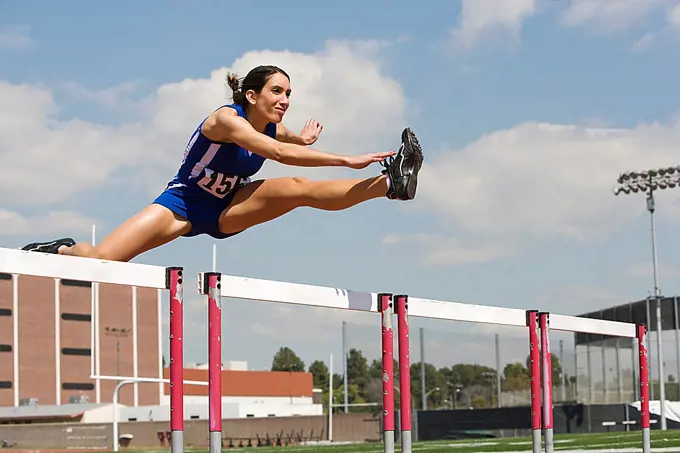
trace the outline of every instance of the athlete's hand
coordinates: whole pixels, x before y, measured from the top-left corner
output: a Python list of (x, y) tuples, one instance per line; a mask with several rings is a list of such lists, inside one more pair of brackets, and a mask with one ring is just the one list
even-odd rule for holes
[(316, 142), (323, 128), (323, 127), (317, 120), (309, 119), (301, 131), (300, 136), (302, 140), (305, 145), (311, 145)]
[(389, 152), (383, 152), (377, 153), (367, 154), (356, 156), (348, 156), (346, 163), (348, 167), (355, 169), (361, 169), (365, 168), (371, 164), (377, 162), (379, 162), (390, 156), (396, 155), (396, 151), (391, 151)]

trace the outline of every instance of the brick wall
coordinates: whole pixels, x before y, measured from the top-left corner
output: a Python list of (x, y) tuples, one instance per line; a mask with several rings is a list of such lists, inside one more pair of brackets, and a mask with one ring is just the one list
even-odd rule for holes
[[(107, 444), (111, 448), (112, 424), (56, 424), (12, 425), (0, 425), (0, 438), (6, 438), (10, 443), (17, 442), (17, 449), (36, 448), (45, 448), (56, 449), (73, 447), (75, 441), (67, 439), (70, 429), (75, 429), (81, 439), (77, 447), (100, 448), (104, 442), (99, 436), (105, 435)], [(282, 432), (286, 435), (299, 435), (307, 440), (312, 435), (317, 439), (326, 440), (328, 435), (327, 426), (328, 420), (326, 416), (303, 416), (299, 417), (283, 417), (240, 419), (227, 419), (223, 421), (223, 439), (234, 438), (269, 438), (274, 439)], [(351, 413), (349, 414), (334, 414), (333, 419), (333, 441), (352, 441), (359, 442), (381, 440), (379, 419), (369, 414)], [(133, 434), (133, 439), (129, 449), (161, 446), (158, 434), (167, 432), (169, 428), (167, 422), (128, 422), (119, 424), (119, 434)], [(185, 447), (206, 447), (208, 443), (208, 422), (204, 420), (185, 421)], [(229, 445), (227, 440), (224, 447)]]

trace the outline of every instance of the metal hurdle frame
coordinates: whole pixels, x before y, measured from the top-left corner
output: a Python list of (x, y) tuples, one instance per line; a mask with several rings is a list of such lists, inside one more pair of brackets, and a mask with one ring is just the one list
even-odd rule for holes
[(385, 453), (394, 453), (394, 435), (393, 314), (397, 316), (400, 393), (401, 452), (412, 453), (412, 426), (408, 316), (427, 318), (502, 325), (528, 328), (531, 383), (531, 420), (533, 452), (542, 452), (541, 437), (544, 432), (546, 453), (553, 453), (553, 415), (551, 369), (551, 357), (549, 347), (549, 330), (598, 334), (637, 339), (639, 356), (641, 424), (643, 453), (650, 453), (647, 340), (647, 331), (644, 325), (553, 314), (545, 312), (423, 299), (388, 293), (361, 292), (343, 289), (226, 275), (214, 272), (198, 272), (198, 292), (208, 296), (209, 336), (209, 374), (211, 378), (209, 386), (210, 422), (210, 453), (220, 452), (222, 427), (221, 412), (221, 298), (230, 298), (380, 313), (383, 368), (383, 403), (382, 422)]
[[(408, 316), (511, 326), (528, 328), (531, 366), (531, 422), (534, 452), (541, 452), (541, 432), (545, 430), (546, 453), (552, 453), (552, 386), (550, 380), (549, 334), (551, 330), (620, 336), (637, 340), (639, 360), (640, 409), (643, 453), (650, 453), (650, 427), (647, 340), (647, 326), (619, 322), (543, 313), (533, 310), (525, 310), (414, 298), (404, 295), (393, 296), (389, 293), (374, 293), (226, 275), (216, 272), (198, 273), (198, 293), (208, 296), (209, 386), (209, 437), (211, 453), (220, 453), (222, 442), (221, 333), (221, 303), (222, 297), (380, 313), (383, 345), (383, 424), (385, 453), (394, 453), (394, 398), (393, 361), (389, 359), (394, 357), (392, 318), (397, 315), (400, 380), (401, 450), (410, 453), (412, 445), (411, 428), (410, 367)], [(172, 453), (184, 452), (184, 385), (189, 383), (183, 377), (183, 297), (184, 279), (182, 267), (165, 267), (5, 249), (0, 249), (0, 272), (13, 275), (15, 306), (17, 302), (17, 275), (26, 275), (170, 290), (170, 418)], [(149, 378), (114, 377), (94, 375), (90, 378), (149, 383)], [(119, 439), (113, 439), (115, 450)]]

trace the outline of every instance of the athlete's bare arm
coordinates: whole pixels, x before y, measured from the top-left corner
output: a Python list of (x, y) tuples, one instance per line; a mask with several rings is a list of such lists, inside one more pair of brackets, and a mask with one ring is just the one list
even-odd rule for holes
[(232, 109), (221, 109), (212, 114), (204, 123), (203, 133), (211, 140), (233, 142), (246, 149), (265, 158), (289, 165), (306, 167), (329, 166), (347, 166), (348, 160), (347, 156), (342, 156), (311, 149), (297, 144), (281, 142), (255, 130), (248, 121), (241, 117)]
[(255, 130), (247, 120), (241, 117), (232, 109), (225, 108), (215, 112), (204, 122), (202, 131), (207, 138), (215, 141), (232, 142), (258, 155), (287, 165), (305, 167), (341, 166), (358, 169), (364, 168), (372, 163), (379, 162), (390, 156), (395, 155), (394, 151), (389, 152), (373, 153), (356, 156), (346, 156), (334, 154), (291, 143), (280, 142)]
[(306, 123), (301, 132), (298, 134), (290, 130), (282, 123), (277, 123), (276, 140), (283, 142), (306, 146), (312, 145), (317, 139), (323, 128), (323, 126), (317, 121), (310, 119)]

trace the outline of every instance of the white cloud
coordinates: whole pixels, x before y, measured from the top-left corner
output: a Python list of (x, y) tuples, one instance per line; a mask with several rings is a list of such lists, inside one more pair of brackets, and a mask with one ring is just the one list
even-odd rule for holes
[[(52, 92), (43, 86), (0, 83), (0, 157), (4, 165), (0, 168), (0, 202), (47, 204), (65, 200), (78, 192), (101, 188), (117, 179), (142, 186), (154, 197), (176, 171), (189, 136), (198, 123), (217, 106), (226, 103), (224, 76), (228, 68), (218, 68), (202, 79), (187, 79), (163, 85), (136, 105), (141, 117), (137, 121), (118, 125), (104, 125), (77, 118), (63, 120)], [(316, 146), (335, 153), (354, 154), (398, 147), (400, 127), (405, 123), (405, 99), (399, 83), (381, 73), (379, 50), (386, 44), (378, 42), (347, 42), (329, 41), (324, 49), (312, 54), (291, 52), (251, 51), (236, 60), (229, 68), (243, 75), (256, 64), (276, 64), (284, 68), (292, 77), (293, 100), (285, 123), (298, 130), (310, 116), (324, 123), (324, 131)], [(97, 92), (71, 83), (67, 89), (77, 91), (81, 97), (109, 105), (116, 105), (121, 95), (130, 91), (132, 85), (124, 84)], [(282, 174), (300, 174), (302, 169), (268, 165), (262, 175)], [(318, 171), (307, 170), (308, 174), (321, 175)]]
[(70, 211), (52, 211), (43, 215), (31, 216), (25, 216), (21, 214), (4, 209), (0, 209), (0, 235), (5, 236), (44, 235), (48, 236), (61, 233), (66, 233), (70, 234), (88, 232), (92, 225), (96, 223), (96, 220), (82, 214)]
[(21, 50), (27, 50), (34, 46), (35, 42), (34, 39), (29, 36), (30, 28), (26, 26), (16, 25), (18, 26), (8, 26), (0, 29), (0, 51)]
[(535, 14), (537, 9), (537, 0), (505, 0), (501, 2), (494, 0), (462, 0), (461, 4), (460, 25), (450, 33), (454, 47), (469, 50), (477, 44), (482, 38), (499, 32), (503, 34), (505, 41), (517, 42), (520, 38), (520, 34), (523, 22), (529, 17)]
[[(598, 33), (609, 34), (628, 31), (632, 28), (648, 28), (645, 34), (634, 43), (632, 49), (636, 51), (647, 50), (663, 36), (667, 37), (677, 33), (674, 26), (676, 14), (680, 16), (680, 2), (673, 0), (573, 0), (562, 17), (564, 22), (568, 27), (584, 27)], [(651, 19), (657, 14), (665, 14), (667, 25), (661, 30), (649, 30)]]
[(680, 39), (680, 1), (666, 10), (666, 25), (659, 30), (649, 31), (633, 44), (633, 50), (639, 52), (648, 50), (661, 41), (676, 42)]
[(383, 238), (383, 243), (388, 245), (401, 244), (408, 244), (419, 251), (422, 256), (421, 263), (426, 266), (437, 266), (444, 265), (453, 266), (457, 265), (495, 261), (512, 255), (515, 251), (514, 247), (506, 243), (489, 243), (467, 242), (454, 238), (420, 233), (422, 234), (398, 235), (390, 234)]
[(93, 123), (78, 119), (57, 120), (59, 109), (51, 92), (47, 88), (30, 85), (15, 85), (0, 81), (0, 98), (4, 100), (0, 105), (0, 159), (3, 164), (0, 168), (0, 203), (50, 204), (64, 200), (80, 192), (99, 186), (111, 180), (117, 170), (125, 166), (140, 163), (145, 159), (144, 149), (136, 139), (142, 134), (140, 128), (134, 125), (122, 126), (117, 128)]
[(574, 27), (586, 27), (604, 33), (610, 33), (622, 31), (645, 24), (655, 13), (663, 11), (678, 3), (678, 0), (572, 0), (571, 4), (564, 13), (563, 18), (565, 24)]
[[(602, 237), (630, 219), (644, 212), (644, 201), (640, 196), (614, 197), (612, 189), (620, 172), (678, 164), (677, 144), (680, 139), (680, 124), (642, 124), (630, 129), (597, 128), (539, 123), (524, 123), (510, 129), (490, 133), (460, 150), (444, 152), (430, 158), (421, 172), (418, 202), (419, 209), (431, 212), (452, 223), (470, 236), (492, 240), (504, 240), (517, 244), (527, 240), (556, 239), (589, 240)], [(676, 208), (667, 206), (660, 215), (670, 217), (677, 215)], [(669, 192), (662, 195), (676, 201), (680, 194)]]

